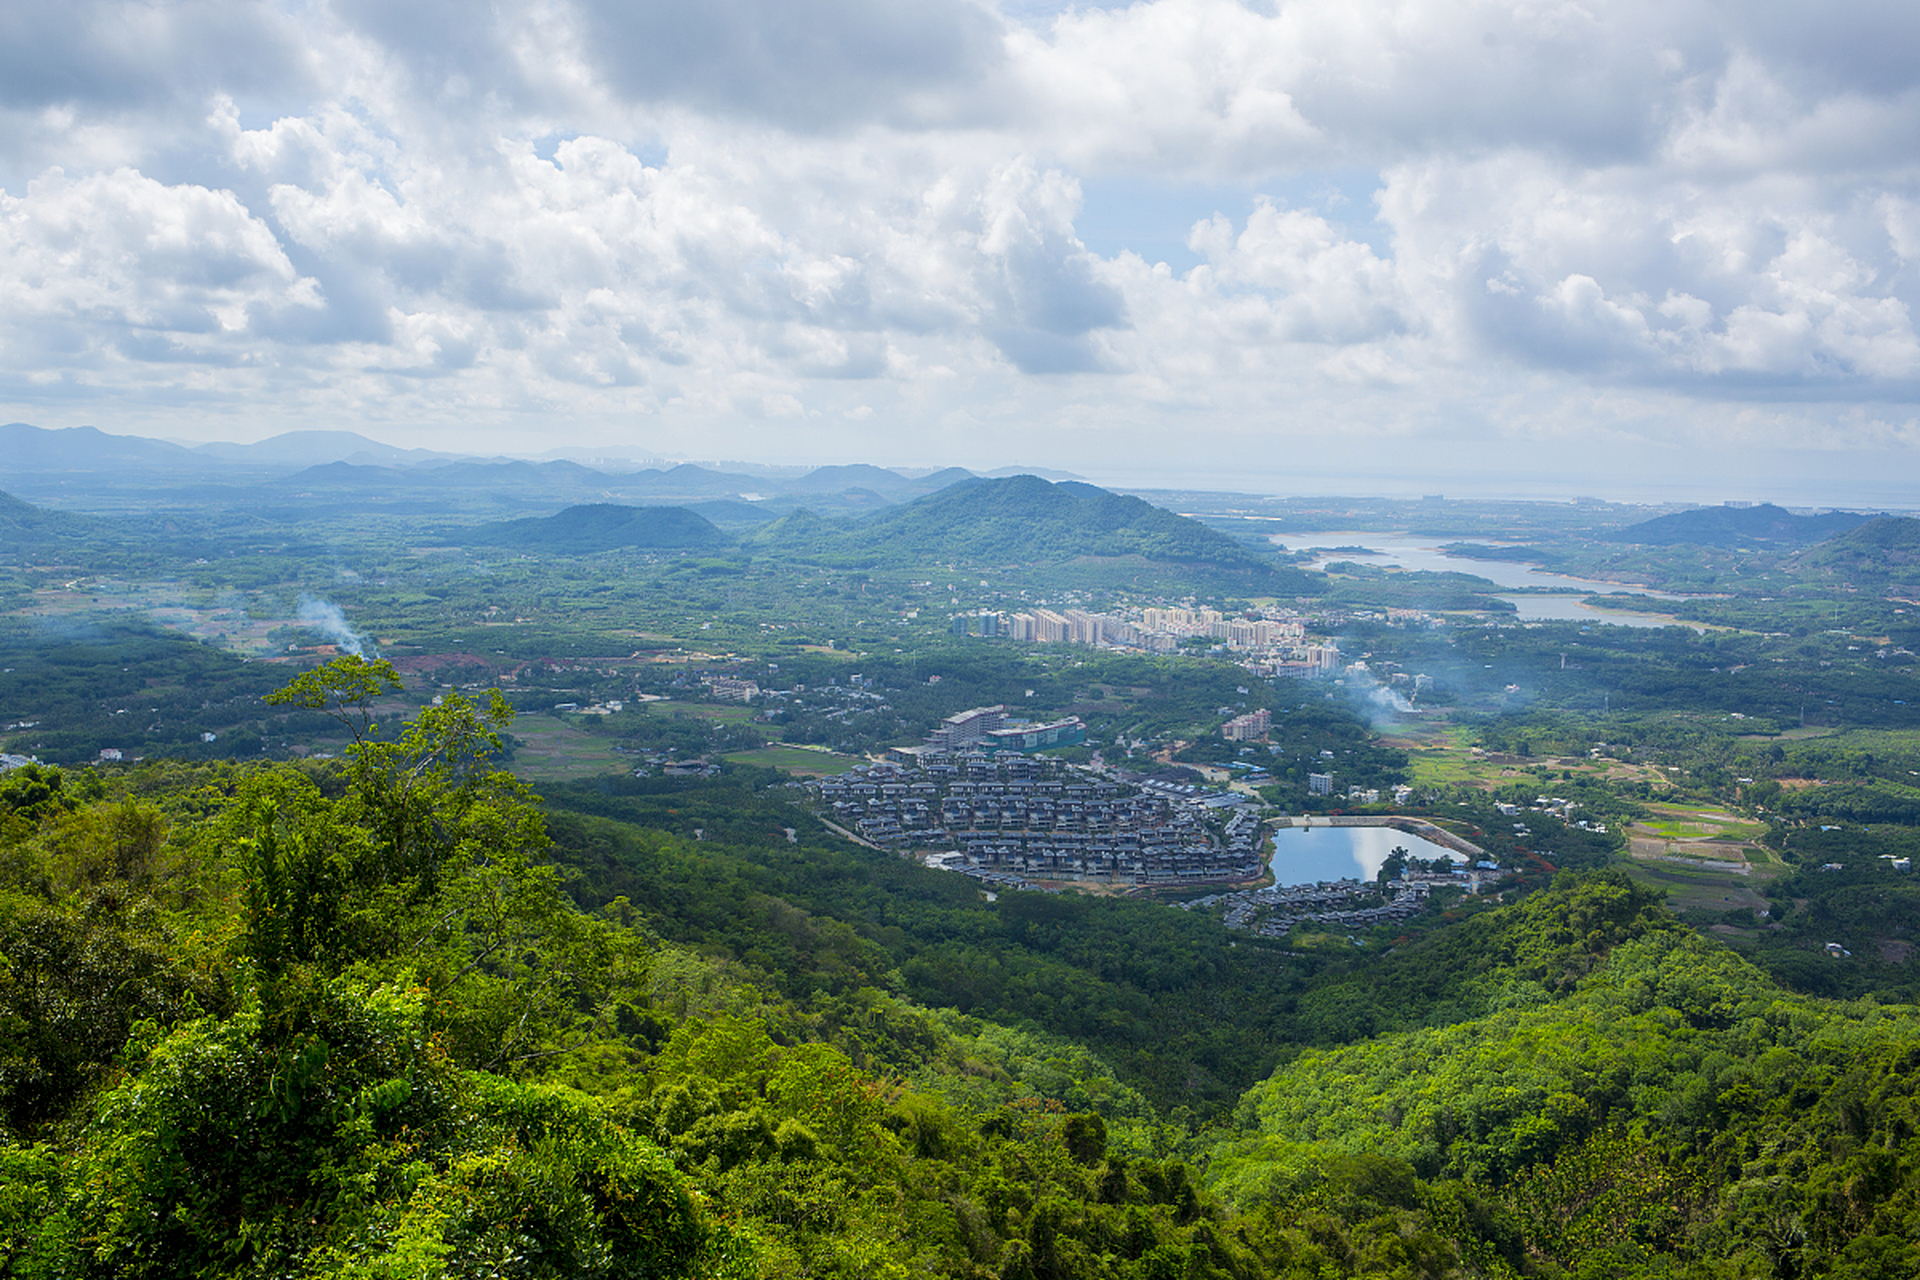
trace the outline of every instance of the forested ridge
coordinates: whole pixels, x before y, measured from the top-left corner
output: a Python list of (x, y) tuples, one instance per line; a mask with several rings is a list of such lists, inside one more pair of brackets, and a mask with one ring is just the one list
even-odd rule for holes
[[(0, 781), (0, 1271), (20, 1276), (950, 1276), (985, 1277), (1909, 1276), (1920, 1272), (1920, 1173), (1912, 1156), (1920, 1024), (1910, 1006), (1796, 996), (1673, 918), (1652, 893), (1613, 873), (1565, 874), (1531, 894), (1436, 926), (1383, 958), (1301, 964), (1163, 907), (1008, 893), (988, 909), (965, 887), (826, 852), (765, 799), (683, 830), (671, 794), (564, 793), (549, 807), (491, 762), (509, 709), (453, 695), (397, 730), (356, 712), (392, 683), (385, 665), (342, 659), (276, 695), (303, 713), (340, 715), (355, 742), (341, 760), (307, 764), (157, 763), (109, 775), (30, 768)], [(1224, 1053), (1225, 1040), (1262, 1037), (1264, 1062)], [(1152, 1065), (1159, 1048), (1194, 1069), (1173, 1080)]]

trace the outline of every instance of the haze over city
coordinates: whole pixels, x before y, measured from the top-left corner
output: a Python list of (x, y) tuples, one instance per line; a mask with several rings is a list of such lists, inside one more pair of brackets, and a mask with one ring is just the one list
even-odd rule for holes
[(1920, 12), (1910, 5), (1168, 1), (1109, 7), (1007, 2), (504, 0), (495, 4), (7, 3), (0, 77), (0, 416), (190, 441), (254, 440), (293, 429), (354, 430), (397, 446), (534, 455), (561, 445), (749, 462), (1052, 467), (1112, 485), (1902, 505), (1920, 471), (1920, 345), (1912, 314), (1920, 245)]

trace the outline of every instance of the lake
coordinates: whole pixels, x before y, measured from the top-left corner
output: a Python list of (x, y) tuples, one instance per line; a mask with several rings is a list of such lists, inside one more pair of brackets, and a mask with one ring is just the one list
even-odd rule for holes
[(1703, 631), (1707, 629), (1703, 624), (1678, 620), (1669, 615), (1648, 613), (1627, 609), (1596, 609), (1571, 596), (1501, 595), (1496, 597), (1516, 605), (1518, 621), (1570, 621), (1588, 624), (1601, 623), (1631, 627), (1652, 628), (1680, 625)]
[(1409, 856), (1426, 861), (1442, 858), (1464, 863), (1464, 856), (1405, 831), (1388, 827), (1345, 827), (1315, 826), (1279, 828), (1274, 833), (1273, 874), (1278, 885), (1298, 885), (1345, 879), (1373, 880), (1395, 846), (1404, 848)]
[[(1507, 588), (1530, 588), (1605, 594), (1629, 592), (1657, 599), (1683, 599), (1687, 597), (1636, 586), (1546, 572), (1526, 562), (1457, 556), (1440, 549), (1447, 544), (1471, 542), (1475, 545), (1499, 546), (1470, 539), (1423, 538), (1408, 534), (1337, 530), (1294, 532), (1272, 535), (1270, 540), (1291, 550), (1308, 550), (1315, 554), (1307, 568), (1322, 569), (1329, 563), (1344, 559), (1370, 566), (1392, 566), (1414, 571), (1468, 573)], [(1517, 606), (1521, 621), (1573, 621), (1643, 627), (1677, 625), (1670, 616), (1629, 610), (1591, 608), (1572, 598), (1504, 596)], [(1334, 547), (1364, 547), (1370, 554), (1333, 551)]]

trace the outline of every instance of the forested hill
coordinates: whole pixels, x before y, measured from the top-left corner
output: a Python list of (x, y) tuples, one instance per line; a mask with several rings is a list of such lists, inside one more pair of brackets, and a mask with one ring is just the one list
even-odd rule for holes
[(130, 553), (143, 557), (159, 554), (190, 554), (206, 550), (209, 542), (198, 530), (183, 530), (178, 521), (162, 518), (114, 519), (50, 510), (28, 503), (8, 493), (0, 493), (0, 555), (17, 560), (65, 559), (83, 552), (116, 564)]
[(31, 548), (100, 538), (114, 530), (113, 522), (85, 516), (47, 510), (0, 492), (0, 547)]
[(1736, 546), (1762, 542), (1800, 544), (1814, 543), (1859, 526), (1871, 517), (1859, 513), (1835, 512), (1801, 517), (1771, 503), (1748, 507), (1710, 507), (1678, 512), (1631, 525), (1607, 535), (1609, 541), (1665, 546), (1686, 543), (1717, 546)]
[(115, 473), (152, 476), (156, 472), (190, 471), (205, 462), (192, 450), (156, 439), (110, 434), (89, 426), (48, 430), (17, 422), (0, 425), (0, 455), (6, 458), (10, 470), (86, 474)]
[(494, 523), (451, 535), (464, 545), (501, 547), (561, 554), (585, 554), (625, 547), (687, 549), (713, 548), (728, 545), (731, 539), (702, 515), (681, 507), (637, 507), (614, 504), (590, 504), (570, 507), (550, 517), (537, 517)]
[(763, 546), (798, 553), (871, 553), (928, 563), (961, 561), (981, 565), (1065, 563), (1092, 558), (1128, 558), (1264, 578), (1309, 580), (1303, 574), (1278, 568), (1271, 558), (1194, 520), (1130, 496), (1121, 496), (1082, 482), (1052, 483), (1029, 474), (1007, 478), (965, 481), (856, 523), (785, 519), (765, 528), (754, 539)]
[[(1687, 927), (1619, 871), (1566, 874), (1511, 902), (1460, 901), (1378, 961), (1344, 944), (1319, 961), (1153, 904), (1002, 890), (991, 903), (970, 882), (843, 842), (829, 844), (771, 775), (751, 803), (700, 811), (705, 781), (658, 778), (630, 794), (574, 788), (599, 814), (551, 810), (491, 761), (512, 711), (497, 694), (476, 703), (457, 693), (376, 735), (370, 706), (399, 691), (392, 666), (344, 658), (298, 678), (276, 702), (355, 725), (358, 741), (334, 761), (148, 765), (105, 775), (28, 766), (0, 777), (0, 1274), (41, 1279), (218, 1276), (908, 1280), (1134, 1280), (1907, 1278), (1920, 1272), (1920, 1017), (1906, 1004), (1796, 996)], [(1144, 1058), (1288, 1021), (1347, 1029), (1290, 1053), (1231, 1110), (1195, 1115), (1197, 1070), (1158, 1082), (1164, 1112), (1062, 1028), (1080, 1025)], [(914, 1002), (914, 990), (963, 991), (977, 1012)], [(1189, 1035), (1169, 1043), (1162, 1009), (1183, 1007)], [(1367, 1038), (1363, 1020), (1407, 1029)]]
[(1920, 585), (1920, 518), (1880, 516), (1804, 552), (1797, 561), (1799, 567), (1817, 576), (1835, 578), (1848, 583), (1889, 589)]

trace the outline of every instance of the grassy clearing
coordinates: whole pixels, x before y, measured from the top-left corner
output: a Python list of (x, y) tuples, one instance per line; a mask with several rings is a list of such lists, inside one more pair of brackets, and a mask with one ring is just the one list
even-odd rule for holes
[(1708, 840), (1740, 843), (1757, 840), (1765, 834), (1766, 826), (1722, 810), (1691, 808), (1676, 805), (1655, 804), (1647, 806), (1650, 816), (1639, 826), (1668, 840)]
[(1434, 733), (1392, 735), (1384, 741), (1407, 752), (1413, 785), (1420, 787), (1467, 785), (1489, 790), (1518, 781), (1531, 780), (1547, 790), (1565, 774), (1616, 781), (1644, 779), (1666, 786), (1666, 780), (1643, 766), (1626, 765), (1610, 760), (1600, 761), (1551, 756), (1489, 758), (1474, 752), (1474, 730), (1465, 727), (1449, 726)]
[(1669, 906), (1676, 910), (1701, 910), (1724, 911), (1736, 909), (1751, 911), (1766, 907), (1768, 902), (1761, 892), (1770, 876), (1759, 868), (1747, 876), (1705, 868), (1698, 869), (1671, 864), (1634, 861), (1626, 865), (1627, 873), (1637, 880), (1666, 891)]
[(629, 709), (643, 710), (649, 715), (682, 715), (715, 722), (731, 724), (744, 724), (752, 721), (756, 713), (752, 706), (693, 703), (664, 700), (643, 703)]
[(1497, 769), (1470, 755), (1472, 731), (1454, 727), (1438, 737), (1422, 741), (1409, 741), (1404, 744), (1408, 754), (1413, 784), (1417, 786), (1435, 786), (1482, 783), (1497, 773)]
[(1765, 833), (1765, 827), (1760, 824), (1732, 821), (1725, 823), (1706, 823), (1671, 820), (1656, 820), (1639, 824), (1669, 840), (1689, 840), (1744, 841), (1757, 839)]
[(511, 766), (514, 773), (525, 779), (578, 779), (598, 776), (613, 772), (625, 773), (632, 768), (632, 760), (615, 750), (615, 741), (545, 717), (525, 717), (516, 722), (511, 733), (518, 743)]
[(753, 750), (727, 754), (724, 758), (734, 762), (784, 770), (797, 776), (833, 776), (847, 771), (861, 761), (855, 758), (801, 747), (775, 745)]

